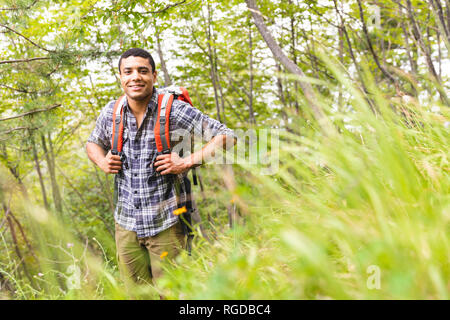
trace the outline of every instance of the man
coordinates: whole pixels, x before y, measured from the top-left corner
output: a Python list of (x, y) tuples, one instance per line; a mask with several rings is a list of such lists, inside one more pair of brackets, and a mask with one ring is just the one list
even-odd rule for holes
[(229, 142), (235, 143), (233, 131), (184, 102), (177, 100), (173, 101), (170, 117), (170, 133), (180, 129), (184, 132), (193, 132), (199, 135), (208, 133), (213, 137), (202, 149), (183, 158), (176, 153), (173, 148), (170, 154), (158, 155), (153, 132), (156, 118), (158, 91), (154, 87), (157, 77), (154, 60), (146, 50), (134, 48), (123, 53), (119, 61), (119, 75), (126, 98), (124, 109), (123, 158), (111, 154), (112, 122), (114, 101), (104, 106), (86, 145), (88, 157), (107, 174), (115, 174), (115, 186), (117, 191), (116, 204), (114, 215), (116, 232), (115, 236), (119, 270), (127, 285), (153, 282), (162, 275), (162, 263), (166, 260), (174, 257), (184, 248), (186, 240), (177, 215), (173, 213), (180, 205), (177, 201), (174, 179), (183, 179), (189, 169), (197, 166), (213, 155), (215, 150), (225, 146)]

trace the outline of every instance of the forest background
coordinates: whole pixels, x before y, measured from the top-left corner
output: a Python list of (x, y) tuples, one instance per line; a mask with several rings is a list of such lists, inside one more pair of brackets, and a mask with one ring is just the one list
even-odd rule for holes
[[(450, 290), (450, 262), (449, 93), (450, 4), (449, 0), (309, 0), (183, 1), (67, 0), (1, 0), (0, 9), (0, 297), (6, 299), (127, 299), (119, 278), (115, 258), (113, 208), (113, 176), (104, 174), (86, 158), (85, 144), (102, 107), (121, 94), (117, 65), (120, 54), (130, 47), (143, 47), (153, 54), (157, 64), (159, 86), (175, 84), (187, 87), (197, 108), (234, 129), (277, 132), (279, 143), (266, 149), (257, 143), (258, 163), (241, 162), (233, 165), (209, 164), (198, 169), (200, 184), (194, 188), (199, 212), (192, 256), (184, 254), (166, 265), (166, 275), (157, 286), (133, 293), (140, 298), (157, 298), (161, 293), (170, 299), (448, 299)], [(268, 174), (260, 174), (268, 165), (262, 160), (266, 155), (277, 158), (277, 170)]]

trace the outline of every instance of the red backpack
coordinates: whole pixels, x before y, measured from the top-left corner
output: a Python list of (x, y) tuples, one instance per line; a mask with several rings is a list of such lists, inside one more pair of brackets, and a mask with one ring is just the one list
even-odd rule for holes
[[(193, 105), (187, 90), (182, 87), (171, 86), (169, 87), (160, 89), (160, 93), (158, 95), (158, 101), (157, 118), (155, 123), (154, 132), (157, 150), (159, 154), (167, 154), (171, 152), (170, 139), (169, 123), (171, 107), (174, 99), (176, 99), (187, 102), (191, 106)], [(115, 103), (113, 111), (113, 126), (111, 144), (111, 153), (115, 155), (121, 155), (123, 144), (123, 106), (126, 98), (123, 94)]]

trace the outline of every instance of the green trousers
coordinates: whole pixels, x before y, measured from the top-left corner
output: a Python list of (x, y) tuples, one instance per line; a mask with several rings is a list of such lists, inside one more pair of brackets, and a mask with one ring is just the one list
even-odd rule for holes
[(122, 278), (128, 290), (132, 288), (134, 285), (151, 284), (155, 285), (158, 278), (162, 276), (163, 272), (163, 264), (176, 257), (185, 247), (185, 237), (180, 222), (154, 236), (142, 238), (138, 238), (136, 232), (128, 231), (115, 222), (115, 237), (119, 270)]

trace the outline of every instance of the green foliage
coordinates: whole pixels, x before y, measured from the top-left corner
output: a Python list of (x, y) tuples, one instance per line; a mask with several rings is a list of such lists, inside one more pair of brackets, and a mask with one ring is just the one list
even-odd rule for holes
[[(376, 92), (381, 113), (374, 115), (367, 103), (358, 99), (354, 106), (358, 111), (348, 115), (357, 130), (349, 130), (344, 126), (330, 136), (307, 137), (310, 130), (304, 125), (284, 135), (280, 153), (280, 169), (276, 176), (260, 176), (255, 168), (244, 168), (245, 184), (250, 187), (236, 194), (248, 207), (245, 217), (246, 224), (226, 232), (212, 245), (200, 242), (192, 258), (184, 256), (169, 272), (164, 283), (168, 295), (177, 299), (366, 299), (448, 299), (449, 219), (449, 168), (447, 147), (450, 137), (441, 120), (448, 119), (448, 111), (441, 118), (425, 110), (425, 106), (407, 106), (383, 99), (381, 92)], [(382, 272), (380, 290), (368, 288), (369, 266), (378, 266)], [(408, 123), (402, 115), (386, 107), (392, 103), (415, 110), (415, 124)], [(343, 82), (343, 71), (337, 71), (330, 67)]]
[[(306, 73), (305, 80), (287, 73), (283, 65), (274, 59), (242, 1), (112, 1), (78, 0), (62, 1), (0, 0), (0, 14), (0, 203), (0, 299), (157, 299), (160, 294), (172, 299), (449, 299), (450, 191), (448, 148), (450, 144), (448, 102), (448, 48), (438, 18), (428, 2), (411, 0), (413, 15), (420, 33), (416, 35), (406, 1), (361, 2), (368, 34), (364, 32), (358, 1), (257, 1), (266, 24), (283, 52)], [(112, 179), (90, 163), (85, 154), (85, 142), (102, 107), (121, 94), (117, 65), (119, 55), (130, 47), (143, 47), (152, 53), (157, 64), (159, 86), (164, 83), (163, 58), (173, 82), (187, 87), (197, 108), (233, 128), (280, 129), (279, 169), (271, 175), (261, 175), (264, 165), (234, 164), (234, 176), (224, 175), (225, 167), (212, 164), (200, 168), (204, 190), (194, 189), (207, 238), (197, 233), (192, 256), (183, 253), (168, 268), (158, 285), (125, 292), (117, 270), (115, 256)], [(327, 116), (325, 128), (313, 118), (298, 81), (309, 81), (313, 86), (318, 104)], [(373, 269), (380, 271), (379, 289), (371, 287)], [(239, 215), (231, 228), (227, 211), (236, 207)], [(39, 60), (16, 62), (10, 60), (39, 58)], [(50, 111), (41, 110), (57, 104), (61, 106)], [(158, 34), (163, 55), (158, 54)], [(267, 153), (275, 156), (275, 145)]]

